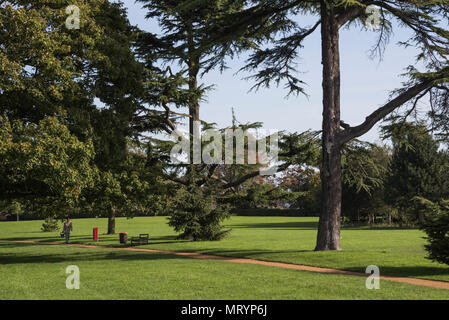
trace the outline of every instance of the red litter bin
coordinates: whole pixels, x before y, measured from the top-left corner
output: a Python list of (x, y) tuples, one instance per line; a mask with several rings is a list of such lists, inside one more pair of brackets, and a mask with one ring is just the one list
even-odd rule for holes
[(98, 228), (94, 228), (93, 231), (93, 239), (94, 241), (98, 241)]
[(120, 243), (125, 244), (127, 243), (128, 235), (128, 233), (126, 232), (122, 233), (119, 234)]

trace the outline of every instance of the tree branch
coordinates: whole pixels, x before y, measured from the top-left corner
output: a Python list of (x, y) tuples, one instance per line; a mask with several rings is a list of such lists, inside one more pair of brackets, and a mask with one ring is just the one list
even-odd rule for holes
[(360, 16), (364, 13), (364, 9), (360, 6), (356, 6), (349, 10), (347, 10), (343, 13), (338, 16), (337, 17), (336, 19), (338, 28), (340, 28), (349, 21)]
[(417, 84), (401, 93), (400, 95), (383, 106), (379, 108), (369, 115), (362, 124), (354, 127), (348, 127), (340, 133), (339, 141), (341, 145), (345, 144), (351, 140), (364, 134), (370, 130), (375, 124), (381, 120), (390, 113), (407, 102), (411, 99), (432, 86), (433, 81), (429, 80), (426, 80), (418, 84)]
[[(220, 187), (223, 189), (225, 189), (235, 187), (239, 185), (252, 178), (256, 177), (260, 175), (260, 170), (256, 170), (258, 171), (254, 171), (243, 176), (237, 180), (233, 182), (228, 183)], [(288, 162), (278, 166), (278, 167), (276, 171), (277, 172), (285, 170), (287, 167), (291, 165), (292, 164)]]
[(173, 177), (169, 175), (165, 175), (165, 178), (173, 182), (174, 182), (187, 186), (189, 185), (189, 182), (187, 180), (174, 177)]

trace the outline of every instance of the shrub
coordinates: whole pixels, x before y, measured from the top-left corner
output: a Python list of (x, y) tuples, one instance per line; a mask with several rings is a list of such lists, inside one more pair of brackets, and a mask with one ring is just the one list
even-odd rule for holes
[(427, 234), (426, 238), (428, 242), (425, 247), (429, 254), (428, 259), (449, 265), (449, 201), (444, 200), (439, 203), (435, 203), (423, 198), (418, 197), (414, 198), (415, 207), (419, 214), (423, 216), (420, 228)]
[(173, 205), (173, 212), (169, 219), (169, 224), (177, 232), (181, 232), (178, 238), (185, 239), (191, 239), (195, 241), (202, 240), (220, 240), (231, 230), (225, 230), (221, 223), (225, 219), (229, 217), (229, 211), (223, 207), (218, 205), (212, 196), (208, 195), (204, 195), (201, 189), (195, 186), (190, 186), (185, 190), (181, 190)]
[(46, 218), (42, 226), (41, 230), (44, 232), (50, 232), (58, 230), (58, 224), (57, 220), (51, 217), (50, 218)]

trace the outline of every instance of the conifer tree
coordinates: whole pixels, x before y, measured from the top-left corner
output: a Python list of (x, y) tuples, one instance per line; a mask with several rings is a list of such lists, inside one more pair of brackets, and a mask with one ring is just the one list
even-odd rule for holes
[(447, 157), (444, 153), (439, 151), (439, 143), (428, 133), (428, 129), (423, 125), (415, 125), (407, 123), (399, 126), (390, 127), (394, 147), (393, 152), (392, 160), (390, 164), (390, 172), (386, 186), (386, 193), (388, 201), (393, 205), (397, 206), (406, 221), (411, 219), (411, 222), (417, 222), (419, 217), (421, 222), (423, 222), (422, 216), (415, 218), (410, 201), (415, 197), (421, 197), (433, 202), (437, 202), (449, 196), (448, 169)]
[[(201, 129), (193, 124), (200, 121), (204, 129), (214, 128), (214, 124), (205, 123), (200, 116), (200, 104), (210, 86), (199, 84), (201, 77), (213, 69), (224, 70), (226, 66), (226, 58), (233, 57), (243, 50), (254, 46), (260, 40), (256, 37), (225, 40), (213, 43), (208, 42), (210, 34), (207, 28), (217, 20), (242, 9), (241, 3), (231, 0), (209, 1), (169, 1), (139, 0), (148, 11), (147, 18), (157, 20), (162, 31), (160, 35), (148, 33), (141, 37), (138, 51), (150, 74), (154, 77), (152, 83), (159, 84), (159, 89), (155, 92), (153, 87), (146, 91), (145, 98), (152, 105), (158, 106), (164, 110), (166, 123), (165, 131), (168, 133), (177, 132), (178, 128), (175, 122), (181, 118), (188, 118), (190, 139), (190, 164), (173, 166), (165, 177), (180, 184), (184, 190), (201, 190), (197, 193), (215, 203), (216, 200), (209, 196), (213, 193), (216, 199), (234, 191), (243, 183), (260, 175), (260, 166), (244, 164), (225, 169), (221, 164), (192, 164), (194, 156), (193, 136), (199, 137)], [(296, 161), (305, 158), (310, 144), (307, 133), (302, 135), (282, 135), (280, 144), (283, 149), (280, 155), (281, 165), (278, 170), (284, 169)], [(199, 201), (194, 203), (203, 204), (204, 208), (196, 213), (207, 212), (211, 218), (199, 219), (198, 230), (206, 230), (211, 239), (220, 239), (221, 233), (219, 223), (223, 220), (214, 215), (228, 216), (226, 210), (208, 210), (209, 202)], [(189, 226), (183, 223), (185, 217), (198, 218), (192, 208), (185, 201), (178, 203), (170, 225), (180, 224), (176, 229), (180, 231)], [(144, 123), (150, 123), (159, 114), (152, 108), (143, 110), (141, 118)], [(256, 122), (238, 125), (234, 122), (232, 128), (245, 131), (260, 128), (261, 123)], [(173, 111), (172, 107), (188, 107), (188, 114)], [(157, 148), (169, 148), (170, 143), (159, 141)], [(303, 150), (304, 154), (294, 154), (294, 150)], [(179, 70), (172, 72), (175, 64), (179, 66)], [(183, 234), (187, 236), (191, 233), (184, 230)], [(196, 151), (202, 154), (202, 149)]]

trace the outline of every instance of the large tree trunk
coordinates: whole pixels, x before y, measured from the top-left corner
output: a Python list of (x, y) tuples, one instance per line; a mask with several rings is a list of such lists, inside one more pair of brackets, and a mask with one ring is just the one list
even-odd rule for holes
[(327, 4), (322, 0), (321, 3), (321, 20), (323, 79), (323, 104), (322, 149), (323, 160), (321, 169), (322, 195), (321, 213), (318, 227), (317, 242), (315, 250), (341, 250), (340, 243), (340, 225), (342, 189), (341, 184), (341, 144), (339, 140), (340, 124), (340, 72), (339, 49), (339, 28), (335, 16), (332, 3)]
[(110, 209), (109, 215), (108, 218), (108, 233), (106, 234), (110, 235), (115, 234), (115, 211), (114, 209)]

